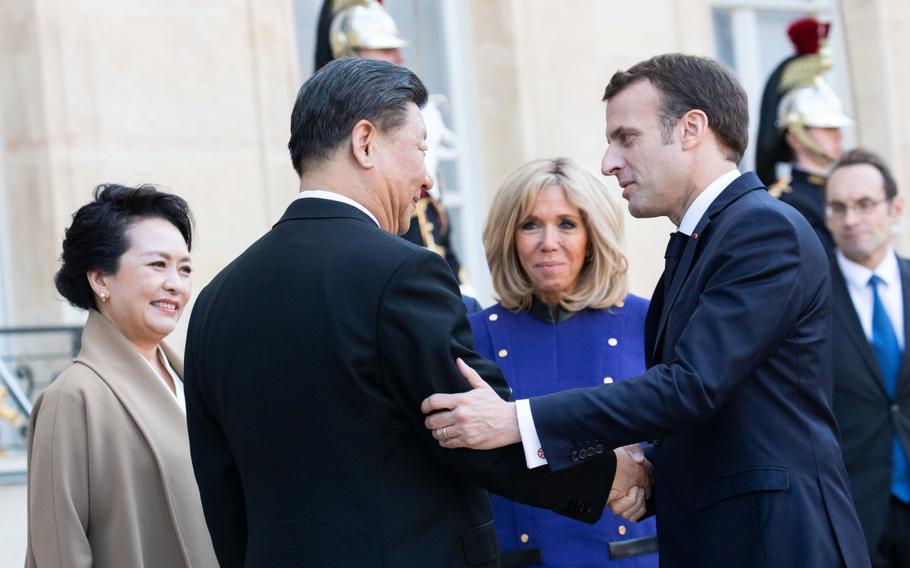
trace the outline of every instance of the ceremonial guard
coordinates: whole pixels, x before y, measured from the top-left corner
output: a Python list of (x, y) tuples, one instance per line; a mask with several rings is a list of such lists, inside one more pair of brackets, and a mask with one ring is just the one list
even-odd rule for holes
[[(324, 0), (318, 25), (315, 64), (317, 70), (335, 58), (354, 56), (385, 60), (399, 65), (404, 64), (400, 49), (409, 43), (400, 37), (396, 23), (377, 0)], [(445, 181), (439, 169), (440, 160), (453, 160), (457, 154), (457, 136), (445, 125), (442, 112), (447, 99), (442, 95), (431, 93), (428, 103), (422, 110), (424, 122), (427, 129), (427, 170), (435, 182), (434, 189), (424, 194), (416, 207), (410, 228), (403, 237), (443, 256), (465, 289), (467, 278), (450, 243), (451, 225), (446, 210), (441, 201)]]
[[(762, 97), (755, 164), (756, 172), (772, 194), (801, 212), (811, 224), (827, 252), (831, 252), (835, 245), (825, 223), (824, 188), (829, 169), (841, 153), (841, 129), (852, 124), (852, 120), (844, 113), (840, 100), (822, 76), (832, 65), (831, 51), (826, 42), (831, 24), (804, 17), (792, 23), (786, 31), (797, 52), (782, 62), (770, 76)], [(790, 163), (790, 173), (779, 177), (777, 170), (780, 163)]]

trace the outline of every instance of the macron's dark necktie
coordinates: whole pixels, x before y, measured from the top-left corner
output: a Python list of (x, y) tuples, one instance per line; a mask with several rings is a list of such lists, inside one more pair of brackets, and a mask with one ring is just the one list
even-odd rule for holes
[(687, 242), (690, 237), (684, 233), (678, 231), (671, 234), (665, 253), (665, 268), (663, 278), (664, 295), (665, 300), (671, 286), (677, 265)]

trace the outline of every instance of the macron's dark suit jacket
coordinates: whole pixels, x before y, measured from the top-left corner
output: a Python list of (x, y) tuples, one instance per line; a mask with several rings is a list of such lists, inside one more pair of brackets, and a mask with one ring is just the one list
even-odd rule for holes
[(619, 383), (531, 399), (531, 410), (549, 465), (556, 470), (585, 461), (579, 449), (594, 441), (612, 447), (644, 439), (656, 439), (653, 455), (660, 562), (665, 566), (799, 567), (869, 566), (869, 558), (850, 495), (832, 411), (830, 280), (827, 258), (813, 230), (798, 212), (770, 196), (754, 173), (746, 173), (729, 185), (713, 202), (688, 241), (667, 292), (660, 284), (653, 296), (646, 323), (646, 351), (649, 369), (641, 376)]
[(479, 486), (592, 523), (600, 516), (613, 478), (615, 460), (609, 451), (593, 466), (573, 473), (527, 470), (520, 444), (489, 452), (442, 449), (425, 428), (419, 404), (431, 393), (469, 390), (453, 362), (460, 356), (506, 397), (509, 389), (499, 369), (473, 352), (472, 335), (454, 276), (442, 257), (379, 229), (364, 213), (346, 204), (320, 199), (295, 200), (274, 228), (227, 267), (200, 293), (190, 320), (186, 351), (186, 394), (191, 452), (208, 525), (221, 567), (427, 567), (498, 566), (498, 550), (487, 492)]
[[(896, 431), (900, 437), (906, 453), (910, 454), (910, 358), (905, 347), (894, 400), (887, 395), (875, 354), (864, 332), (837, 261), (832, 259), (833, 290), (832, 295), (834, 319), (833, 342), (834, 380), (834, 411), (840, 428), (842, 449), (856, 509), (870, 549), (874, 550), (882, 534), (890, 505), (892, 465), (892, 443)], [(903, 300), (905, 337), (910, 338), (910, 261), (899, 258)]]

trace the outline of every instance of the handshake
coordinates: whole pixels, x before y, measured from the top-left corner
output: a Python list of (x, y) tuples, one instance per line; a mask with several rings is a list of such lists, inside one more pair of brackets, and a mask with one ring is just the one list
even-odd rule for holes
[[(469, 448), (477, 450), (487, 450), (521, 442), (521, 437), (515, 403), (503, 400), (478, 373), (459, 358), (455, 363), (472, 388), (468, 392), (450, 394), (439, 393), (429, 396), (422, 402), (421, 409), (426, 416), (425, 426), (443, 448)], [(647, 509), (645, 503), (651, 494), (651, 483), (652, 465), (644, 456), (641, 446), (637, 443), (614, 449), (617, 461), (616, 471), (607, 504), (613, 513), (628, 520), (636, 521), (642, 517)]]
[(607, 504), (610, 509), (614, 514), (631, 521), (636, 521), (644, 515), (646, 510), (646, 501), (651, 495), (653, 465), (645, 458), (641, 445), (634, 444), (614, 449), (617, 462), (616, 471)]

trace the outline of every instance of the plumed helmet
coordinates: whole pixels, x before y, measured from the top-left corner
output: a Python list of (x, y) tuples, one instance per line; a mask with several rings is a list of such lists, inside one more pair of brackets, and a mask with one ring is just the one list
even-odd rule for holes
[(853, 121), (849, 116), (844, 113), (840, 99), (823, 78), (817, 77), (811, 86), (796, 88), (786, 93), (779, 103), (777, 125), (778, 129), (789, 130), (798, 126), (824, 128), (840, 128), (852, 125)]
[(356, 55), (359, 49), (393, 49), (407, 46), (408, 42), (401, 38), (395, 21), (377, 0), (325, 0), (320, 15), (317, 31), (317, 38), (315, 67), (316, 71), (332, 60), (337, 58)]
[(793, 154), (785, 139), (786, 133), (790, 132), (812, 151), (825, 158), (824, 153), (809, 137), (804, 130), (808, 127), (839, 128), (851, 125), (853, 120), (844, 113), (841, 101), (821, 75), (832, 67), (831, 51), (826, 42), (831, 24), (819, 22), (813, 18), (803, 18), (791, 23), (787, 31), (796, 53), (782, 62), (773, 72), (766, 85), (762, 98), (756, 147), (756, 172), (765, 184), (771, 186), (776, 180), (775, 168), (777, 163), (792, 161)]

